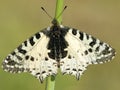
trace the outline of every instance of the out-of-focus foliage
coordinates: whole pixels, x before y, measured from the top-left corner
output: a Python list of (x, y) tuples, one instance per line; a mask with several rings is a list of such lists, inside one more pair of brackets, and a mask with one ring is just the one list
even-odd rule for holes
[[(108, 63), (100, 65), (97, 65), (89, 66), (87, 72), (86, 70), (84, 74), (78, 82), (75, 78), (76, 77), (66, 75), (62, 76), (60, 72), (57, 76), (55, 89), (58, 90), (120, 90), (120, 60), (119, 62), (120, 54), (120, 0), (65, 0), (65, 4), (69, 7), (64, 11), (63, 16), (63, 25), (68, 25), (66, 26), (74, 27), (93, 35), (101, 40), (106, 42), (116, 49), (117, 53), (115, 59)], [(0, 3), (0, 62), (1, 64), (6, 55), (10, 53), (15, 48), (23, 41), (32, 35), (36, 32), (50, 25), (51, 20), (40, 8), (42, 5), (54, 18), (55, 5), (55, 1), (57, 0), (1, 0)], [(36, 79), (31, 75), (27, 73), (15, 74), (5, 73), (0, 67), (0, 90), (44, 90), (45, 86), (45, 82), (42, 84), (39, 83), (37, 79)]]

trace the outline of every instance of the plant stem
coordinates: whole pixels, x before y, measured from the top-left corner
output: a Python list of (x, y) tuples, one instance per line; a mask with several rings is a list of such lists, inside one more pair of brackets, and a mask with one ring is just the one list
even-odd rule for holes
[[(63, 0), (57, 0), (57, 2), (56, 2), (55, 19), (57, 19), (58, 23), (60, 24), (62, 22), (62, 15), (60, 15), (63, 10)], [(59, 16), (60, 15), (60, 16)]]
[[(62, 15), (59, 14), (62, 12), (63, 8), (63, 0), (57, 0), (56, 5), (55, 16), (55, 20), (56, 18), (59, 24), (62, 22)], [(46, 86), (45, 90), (54, 90), (55, 86), (55, 76), (49, 76), (51, 77), (47, 77), (46, 80)], [(60, 15), (60, 16), (59, 17), (59, 15)]]
[(45, 90), (54, 90), (55, 84), (55, 76), (49, 76), (51, 77), (47, 77), (46, 80), (46, 86)]

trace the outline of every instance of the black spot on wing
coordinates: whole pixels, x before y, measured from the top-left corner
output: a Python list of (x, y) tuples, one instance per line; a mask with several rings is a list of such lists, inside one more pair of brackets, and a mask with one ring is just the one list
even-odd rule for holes
[(66, 70), (70, 70), (70, 68), (66, 68)]
[(98, 52), (100, 48), (100, 46), (96, 47), (95, 51)]
[(23, 54), (26, 54), (27, 51), (23, 49), (22, 50), (22, 45), (20, 45), (17, 49), (19, 50), (17, 51)]
[(29, 40), (29, 41), (32, 47), (35, 43), (33, 39), (35, 38), (33, 37), (31, 37)]
[(25, 55), (25, 59), (28, 60), (29, 58), (28, 54), (26, 57)]
[(101, 45), (103, 45), (103, 42), (98, 43)]
[(50, 69), (47, 71), (52, 72), (52, 70)]
[(12, 54), (13, 56), (17, 54), (13, 51), (11, 54)]
[(80, 36), (80, 38), (79, 36), (80, 40), (83, 40), (84, 37), (83, 32), (79, 32)]
[(86, 56), (88, 53), (88, 51), (86, 49), (84, 53), (85, 53)]
[(24, 41), (24, 45), (27, 46), (27, 41)]
[(71, 69), (74, 71), (77, 71), (77, 69), (75, 68)]
[(92, 38), (92, 42), (89, 43), (89, 44), (92, 48), (96, 43), (96, 39), (94, 37), (90, 37)]
[(26, 60), (34, 61), (36, 59), (32, 56), (26, 55), (25, 57), (25, 61)]
[(16, 62), (12, 60), (7, 63), (9, 65), (15, 65), (16, 63)]
[(7, 56), (6, 59), (8, 61), (12, 60), (11, 59), (11, 56)]
[(53, 59), (55, 59), (55, 52), (52, 51), (48, 53), (48, 56)]
[(48, 61), (48, 57), (45, 57), (45, 61)]
[(110, 53), (109, 48), (106, 44), (106, 46), (105, 48), (102, 52), (102, 54), (105, 55)]
[(68, 58), (71, 59), (71, 55), (69, 55)]
[(37, 74), (36, 72), (36, 75), (40, 75), (39, 71)]
[(93, 51), (90, 47), (88, 50), (89, 52), (93, 52)]
[(107, 50), (108, 51), (110, 47), (106, 45), (105, 50)]
[(42, 71), (42, 74), (46, 73), (46, 71)]
[(34, 61), (34, 57), (32, 55), (30, 59), (32, 61)]
[(89, 35), (87, 33), (86, 35), (87, 41), (89, 39)]
[(35, 34), (36, 39), (39, 39), (41, 37), (39, 32)]
[(63, 51), (62, 53), (61, 51), (62, 57), (63, 58), (67, 56), (67, 51)]
[(78, 69), (78, 71), (84, 71), (82, 69)]
[(75, 35), (77, 34), (77, 30), (73, 28), (72, 30), (72, 34)]
[(23, 58), (21, 56), (17, 55), (16, 56), (18, 60), (22, 60)]

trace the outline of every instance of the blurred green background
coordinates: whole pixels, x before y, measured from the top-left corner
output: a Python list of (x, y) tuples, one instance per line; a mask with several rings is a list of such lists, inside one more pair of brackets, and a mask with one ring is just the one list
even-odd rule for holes
[[(106, 42), (116, 49), (117, 53), (115, 59), (108, 63), (99, 65), (92, 65), (88, 67), (84, 74), (78, 82), (75, 78), (75, 77), (67, 75), (62, 76), (61, 73), (58, 74), (56, 79), (56, 83), (55, 90), (120, 90), (120, 60), (119, 62), (120, 54), (120, 0), (65, 0), (65, 4), (69, 7), (64, 11), (63, 16), (63, 25), (64, 25), (77, 28), (98, 38), (101, 40)], [(50, 13), (54, 18), (55, 4), (56, 0), (0, 0), (0, 63), (2, 63), (3, 59), (13, 50), (20, 44), (29, 37), (36, 32), (50, 25), (51, 21), (51, 19), (39, 8), (42, 6), (46, 9), (48, 13)], [(31, 75), (27, 73), (15, 74), (5, 73), (0, 67), (0, 90), (44, 90), (45, 86), (45, 80), (43, 84), (40, 84), (38, 80), (36, 79)]]

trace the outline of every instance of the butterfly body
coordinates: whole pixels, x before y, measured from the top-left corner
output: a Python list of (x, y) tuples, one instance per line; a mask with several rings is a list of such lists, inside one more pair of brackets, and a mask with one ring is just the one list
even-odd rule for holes
[(56, 75), (57, 73), (58, 68), (60, 68), (62, 73), (65, 74), (75, 75), (78, 80), (82, 74), (86, 69), (87, 66), (91, 64), (95, 64), (102, 63), (109, 61), (115, 56), (115, 51), (111, 46), (106, 43), (103, 42), (98, 39), (97, 39), (92, 36), (80, 31), (76, 29), (61, 25), (58, 24), (57, 20), (53, 20), (52, 24), (54, 24), (52, 26), (44, 29), (34, 35), (25, 41), (17, 48), (10, 54), (8, 55), (4, 61), (3, 60), (2, 66), (4, 70), (9, 72), (14, 73), (28, 72), (30, 73), (42, 82), (47, 77), (51, 75)]
[(65, 36), (67, 32), (67, 29), (63, 28), (62, 28), (57, 24), (53, 24), (53, 26), (49, 28), (51, 29), (44, 32), (43, 30), (43, 32), (49, 39), (50, 37), (49, 43), (48, 41), (47, 49), (51, 51), (48, 52), (48, 56), (52, 59), (55, 59), (59, 64), (60, 59), (66, 57), (67, 53), (67, 51), (65, 49), (67, 48), (68, 44), (66, 40), (65, 41)]

